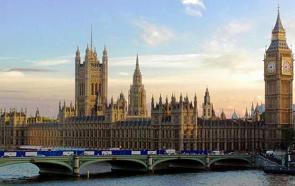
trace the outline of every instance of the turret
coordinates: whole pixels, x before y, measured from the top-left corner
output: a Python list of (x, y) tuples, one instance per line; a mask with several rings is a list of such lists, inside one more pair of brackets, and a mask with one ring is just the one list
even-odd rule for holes
[(104, 106), (105, 105), (107, 105), (107, 101), (108, 89), (108, 52), (106, 48), (106, 46), (104, 46), (103, 54), (102, 59), (102, 65), (103, 69), (102, 67), (103, 75), (103, 88), (102, 86), (103, 92), (103, 98), (102, 98)]
[(249, 116), (248, 111), (246, 106), (245, 117), (245, 119), (248, 119)]
[(59, 101), (59, 110), (60, 112), (62, 108), (61, 107), (61, 101)]
[(40, 117), (39, 109), (37, 107), (35, 115), (36, 118)]
[(152, 95), (151, 103), (151, 107), (153, 110), (154, 106), (154, 97)]
[(86, 56), (85, 57), (89, 55), (90, 53), (89, 47), (87, 43), (87, 47), (85, 51)]
[(160, 93), (159, 101), (159, 105), (162, 106), (162, 97)]
[(196, 113), (197, 111), (197, 95), (195, 93), (194, 100), (194, 109)]
[(93, 54), (95, 59), (97, 59), (97, 55), (96, 48), (95, 46), (94, 49)]
[(252, 101), (251, 110), (250, 116), (252, 117), (254, 113), (254, 106)]
[(107, 46), (104, 46), (103, 55), (103, 61), (102, 59), (103, 63), (105, 62), (109, 62), (107, 61), (108, 53), (106, 47)]
[(183, 99), (182, 94), (181, 92), (179, 101), (182, 105), (183, 102)]
[(209, 92), (207, 87), (206, 90), (204, 98), (204, 104), (210, 104), (210, 97)]
[(112, 107), (114, 103), (113, 96), (111, 98), (111, 105)]
[(226, 118), (226, 116), (223, 109), (222, 110), (220, 117), (221, 120), (225, 120)]
[(80, 52), (79, 47), (77, 47), (75, 60), (76, 64), (76, 65), (80, 65), (81, 61)]
[(198, 112), (197, 99), (197, 97), (195, 93), (194, 100), (194, 116), (195, 122), (194, 120), (195, 124), (197, 124)]
[(204, 97), (204, 101), (202, 105), (203, 111), (203, 118), (206, 119), (211, 119), (215, 117), (214, 115), (215, 115), (213, 108), (213, 105), (210, 100), (210, 97), (208, 88), (207, 87), (205, 93)]

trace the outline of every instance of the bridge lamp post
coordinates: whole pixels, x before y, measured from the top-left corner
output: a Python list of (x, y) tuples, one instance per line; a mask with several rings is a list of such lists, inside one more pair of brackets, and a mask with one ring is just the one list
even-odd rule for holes
[(5, 150), (6, 146), (6, 138), (5, 140), (6, 136), (6, 124), (4, 120), (3, 134), (3, 145)]

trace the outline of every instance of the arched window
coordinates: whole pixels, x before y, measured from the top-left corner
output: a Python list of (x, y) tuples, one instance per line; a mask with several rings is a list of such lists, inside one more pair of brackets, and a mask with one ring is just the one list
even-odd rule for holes
[(91, 87), (91, 95), (94, 95), (94, 84), (92, 82)]
[(97, 83), (95, 85), (95, 94), (98, 94)]

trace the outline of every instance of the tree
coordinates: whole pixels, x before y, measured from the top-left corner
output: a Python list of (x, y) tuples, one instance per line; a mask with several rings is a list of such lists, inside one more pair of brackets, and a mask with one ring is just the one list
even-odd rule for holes
[(283, 145), (286, 149), (287, 148), (292, 145), (295, 144), (295, 130), (292, 128), (286, 128), (282, 129), (282, 135)]

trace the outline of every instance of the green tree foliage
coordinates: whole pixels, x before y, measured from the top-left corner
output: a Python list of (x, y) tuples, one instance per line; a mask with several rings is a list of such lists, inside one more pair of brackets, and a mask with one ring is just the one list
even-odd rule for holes
[(292, 128), (285, 128), (287, 129), (282, 129), (282, 137), (284, 144), (287, 147), (292, 145), (295, 144), (295, 130)]

